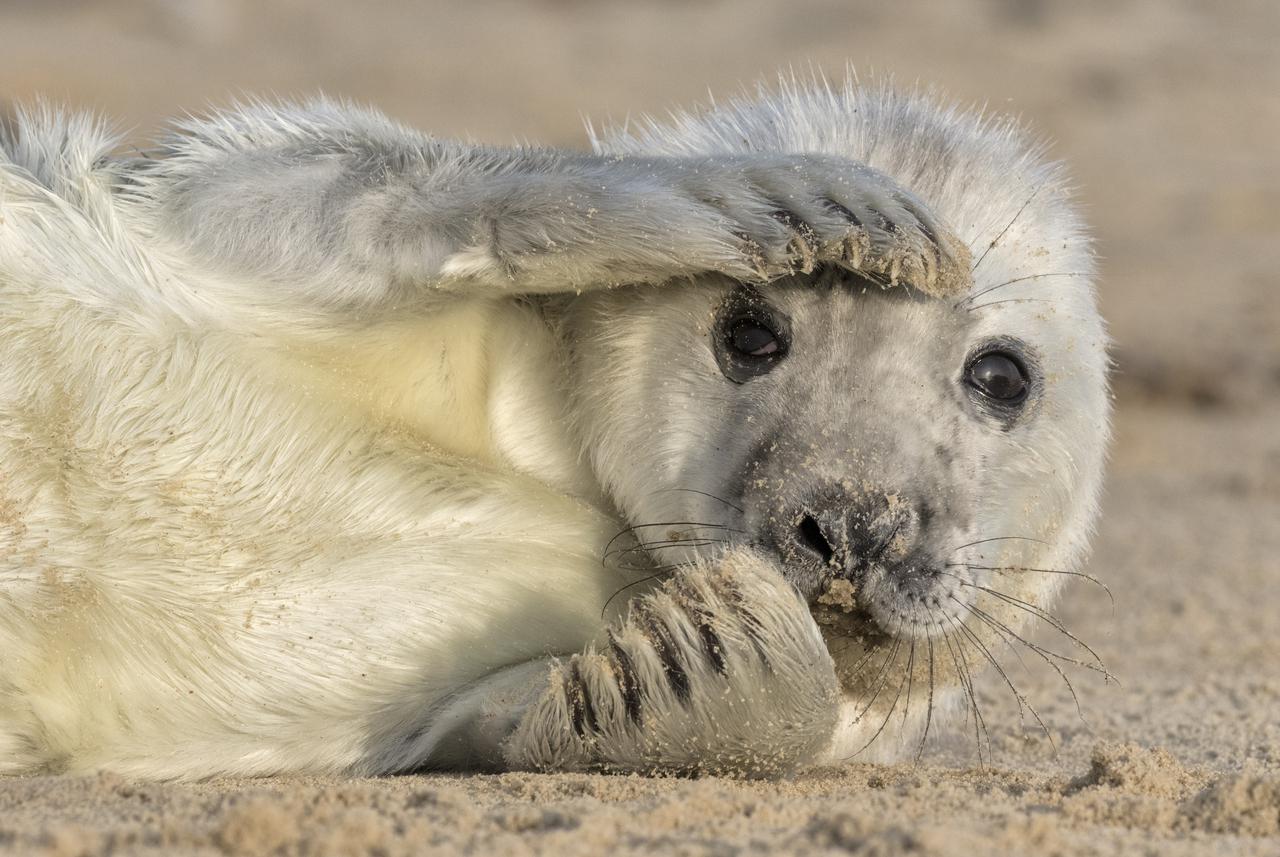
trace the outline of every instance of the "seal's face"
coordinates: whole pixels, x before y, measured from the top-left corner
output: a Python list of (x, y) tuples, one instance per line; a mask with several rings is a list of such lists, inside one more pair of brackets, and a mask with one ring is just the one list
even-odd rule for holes
[[(752, 290), (711, 278), (660, 289), (622, 289), (584, 299), (575, 389), (583, 435), (595, 471), (657, 566), (740, 541), (771, 553), (811, 603), (841, 678), (847, 711), (832, 745), (833, 760), (855, 755), (885, 735), (928, 735), (937, 689), (965, 695), (981, 723), (969, 674), (1013, 651), (1052, 664), (1080, 661), (1105, 673), (1089, 649), (1046, 610), (1062, 582), (1078, 572), (1096, 516), (1108, 430), (1106, 335), (1094, 301), (1091, 243), (1066, 189), (1066, 177), (1010, 126), (938, 111), (929, 101), (851, 86), (843, 92), (783, 95), (777, 104), (734, 103), (671, 123), (615, 132), (597, 143), (602, 153), (647, 155), (768, 151), (821, 153), (854, 159), (901, 181), (972, 256), (968, 280), (928, 298), (906, 286), (883, 289), (848, 275), (798, 276)], [(1034, 622), (1054, 641), (1045, 646), (1022, 636)], [(873, 752), (890, 759), (892, 741), (881, 740)]]
[[(1105, 431), (1099, 424), (1074, 433), (1061, 417), (1089, 388), (1104, 391), (1098, 347), (1061, 335), (1062, 320), (1021, 312), (1002, 322), (964, 300), (927, 298), (905, 287), (884, 289), (850, 274), (831, 272), (752, 288), (718, 278), (699, 288), (628, 289), (586, 299), (578, 318), (595, 332), (580, 338), (580, 365), (591, 369), (577, 384), (589, 417), (584, 426), (596, 469), (651, 558), (661, 565), (720, 550), (725, 543), (748, 543), (777, 557), (790, 581), (812, 601), (840, 600), (863, 635), (885, 639), (928, 637), (973, 621), (976, 596), (996, 569), (1033, 565), (1057, 548), (1083, 494), (1072, 484), (1082, 456), (1100, 456)], [(1011, 598), (1052, 591), (1057, 581), (1020, 582)]]

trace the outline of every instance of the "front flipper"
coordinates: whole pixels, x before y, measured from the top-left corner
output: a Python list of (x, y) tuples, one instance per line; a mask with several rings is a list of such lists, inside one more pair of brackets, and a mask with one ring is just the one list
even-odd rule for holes
[(683, 157), (601, 156), (554, 149), (485, 147), (435, 139), (396, 125), (372, 112), (319, 100), (303, 107), (252, 105), (183, 123), (145, 156), (106, 162), (127, 220), (146, 240), (163, 242), (186, 264), (215, 273), (200, 285), (202, 302), (223, 288), (237, 304), (265, 307), (273, 319), (351, 317), (363, 325), (374, 311), (401, 313), (445, 295), (491, 296), (574, 292), (635, 283), (660, 283), (714, 272), (758, 284), (830, 263), (888, 285), (903, 282), (931, 295), (958, 291), (969, 282), (968, 252), (918, 200), (889, 177), (860, 163), (830, 156), (769, 153)]
[(815, 760), (827, 746), (835, 726), (839, 695), (833, 664), (806, 605), (769, 560), (744, 550), (726, 553), (712, 565), (697, 564), (680, 570), (660, 591), (636, 599), (627, 618), (612, 630), (605, 650), (589, 650), (553, 667), (546, 691), (527, 710), (502, 750), (508, 765), (516, 769), (724, 773), (763, 777), (789, 771)]

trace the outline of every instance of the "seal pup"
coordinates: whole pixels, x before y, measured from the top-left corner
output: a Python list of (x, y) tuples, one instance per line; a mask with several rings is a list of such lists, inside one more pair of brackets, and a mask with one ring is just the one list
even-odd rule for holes
[(25, 111), (0, 143), (0, 700), (0, 771), (94, 769), (165, 778), (315, 771), (377, 773), (422, 768), (770, 772), (908, 745), (949, 698), (971, 692), (962, 663), (1029, 620), (1010, 598), (1044, 610), (1062, 578), (1030, 568), (1075, 569), (1095, 513), (1107, 419), (1104, 336), (1092, 299), (1090, 249), (1058, 175), (1016, 132), (909, 95), (847, 86), (789, 85), (759, 98), (596, 139), (594, 154), (469, 146), (428, 138), (369, 111), (320, 100), (300, 107), (251, 104), (180, 124), (150, 151), (115, 157), (113, 139), (92, 117)]

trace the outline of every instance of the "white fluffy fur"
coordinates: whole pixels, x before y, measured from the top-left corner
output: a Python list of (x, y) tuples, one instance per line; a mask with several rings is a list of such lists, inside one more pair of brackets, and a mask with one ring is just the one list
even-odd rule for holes
[[(648, 573), (601, 566), (604, 545), (626, 524), (706, 512), (656, 497), (667, 461), (688, 460), (706, 419), (690, 413), (668, 434), (641, 394), (645, 348), (588, 311), (595, 286), (714, 273), (765, 280), (810, 262), (755, 189), (807, 199), (829, 195), (832, 175), (851, 175), (846, 205), (959, 236), (979, 263), (969, 293), (1033, 274), (989, 297), (1012, 301), (974, 317), (975, 334), (1032, 337), (1055, 375), (1035, 428), (1013, 439), (1026, 456), (989, 467), (1004, 491), (990, 527), (1032, 532), (1049, 543), (1016, 558), (1068, 569), (1081, 561), (1096, 508), (1106, 426), (1104, 335), (1093, 304), (1091, 255), (1057, 173), (1011, 128), (938, 107), (929, 99), (854, 87), (800, 86), (596, 141), (597, 156), (474, 149), (425, 138), (370, 113), (326, 103), (297, 108), (248, 107), (184, 125), (145, 161), (112, 158), (114, 140), (94, 119), (42, 110), (24, 113), (0, 149), (0, 772), (106, 769), (157, 777), (316, 771), (384, 772), (430, 765), (769, 770), (846, 755), (867, 737), (867, 722), (836, 715), (830, 666), (807, 612), (752, 556), (701, 562), (686, 594), (645, 595), (657, 611), (721, 602), (705, 581), (737, 573), (767, 615), (718, 625), (734, 664), (756, 645), (742, 629), (759, 620), (786, 694), (752, 660), (715, 693), (743, 701), (655, 722), (676, 705), (655, 690), (644, 697), (650, 733), (624, 724), (605, 652), (610, 629), (640, 658), (655, 651), (609, 596)], [(568, 729), (564, 671), (579, 662), (619, 725), (589, 748)], [(516, 296), (588, 290), (572, 325), (547, 324), (547, 309)], [(566, 334), (615, 351), (615, 363), (584, 366), (566, 354)], [(699, 706), (719, 677), (704, 663), (689, 667)], [(1047, 605), (1059, 579), (1026, 580), (1024, 593)], [(607, 297), (643, 313), (645, 289), (629, 286)], [(871, 228), (861, 239), (874, 259), (895, 239)], [(788, 727), (760, 728), (756, 747), (742, 731), (752, 716)], [(934, 260), (910, 225), (907, 256)], [(763, 716), (748, 699), (778, 694)]]

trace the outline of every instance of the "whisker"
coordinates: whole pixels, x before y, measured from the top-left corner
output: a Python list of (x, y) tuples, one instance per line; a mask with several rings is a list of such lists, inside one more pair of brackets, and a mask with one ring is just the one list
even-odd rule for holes
[(997, 541), (1008, 540), (1015, 540), (1028, 541), (1044, 545), (1049, 544), (1046, 541), (1030, 537), (1010, 536), (1005, 536), (1001, 537), (993, 537), (979, 540), (965, 544), (951, 550), (948, 555), (970, 547)]
[(1114, 681), (1118, 686), (1120, 683), (1118, 678), (1109, 672), (1104, 663), (1092, 663), (1080, 660), (1031, 643), (1024, 639), (1023, 641), (1037, 650), (1041, 651), (1048, 656), (1062, 662), (1072, 664), (1097, 673), (1103, 676), (1104, 681), (1110, 682)]
[[(856, 664), (849, 674), (850, 680), (857, 678), (870, 660), (878, 651), (874, 646), (869, 649)], [(839, 654), (844, 652), (857, 643), (857, 640), (851, 640), (834, 654)]]
[(968, 636), (983, 655), (995, 668), (1011, 691), (1019, 708), (1019, 715), (1020, 725), (1025, 728), (1024, 709), (1029, 710), (1056, 753), (1057, 749), (1056, 744), (1047, 727), (1035, 708), (1023, 694), (1019, 692), (1002, 666), (972, 629), (962, 622), (956, 626)]
[(637, 530), (660, 527), (668, 527), (689, 526), (705, 528), (719, 529), (739, 534), (743, 532), (720, 524), (691, 521), (675, 521), (673, 522), (659, 522), (633, 525), (626, 527), (613, 536), (605, 546), (603, 551), (606, 555), (617, 540), (628, 534), (635, 535)]
[(1033, 604), (990, 587), (986, 587), (975, 583), (961, 581), (961, 585), (982, 590), (1013, 606), (1047, 622), (1058, 631), (1091, 655), (1100, 667), (1106, 669), (1105, 664), (1095, 651), (1087, 644), (1072, 633), (1053, 615)]
[(606, 562), (611, 556), (624, 556), (635, 553), (649, 553), (653, 551), (682, 546), (687, 547), (702, 547), (715, 544), (729, 544), (730, 540), (705, 537), (701, 538), (677, 539), (649, 542), (642, 542), (633, 547), (616, 549), (605, 554), (602, 558), (602, 562)]
[(1106, 593), (1114, 610), (1115, 600), (1110, 588), (1101, 580), (1087, 573), (1077, 571), (1049, 569), (1021, 566), (1002, 566), (996, 567), (990, 566), (974, 565), (967, 563), (945, 563), (946, 567), (963, 567), (974, 570), (980, 570), (996, 572), (1011, 572), (1015, 571), (1048, 574), (1056, 574), (1081, 578), (1099, 587)]
[(1018, 283), (1048, 277), (1068, 277), (1085, 276), (1084, 272), (1054, 272), (1029, 275), (1014, 278), (989, 287), (972, 294), (958, 301), (953, 305), (953, 309), (958, 309), (967, 303), (971, 303), (978, 298), (993, 291)]
[(971, 312), (997, 305), (1012, 303), (1017, 303), (1036, 302), (1052, 304), (1053, 301), (1041, 298), (1012, 298), (993, 301), (968, 307), (966, 311)]
[(991, 251), (1016, 223), (1044, 186), (1044, 182), (1034, 188), (1029, 196), (1002, 231), (992, 240), (971, 268), (971, 274), (976, 271)]
[(628, 532), (641, 529), (660, 527), (687, 526), (732, 530), (734, 529), (723, 524), (707, 522), (691, 521), (666, 521), (662, 522), (657, 522), (631, 525), (625, 528), (624, 532)]
[(983, 591), (1035, 617), (1045, 621), (1092, 656), (1105, 675), (1110, 675), (1106, 670), (1105, 664), (1095, 650), (1065, 627), (1059, 619), (1036, 605), (993, 588), (984, 586), (967, 580), (953, 573), (939, 570), (938, 573), (954, 578), (962, 586)]
[(660, 489), (657, 493), (676, 492), (693, 493), (713, 499), (741, 513), (746, 514), (742, 508), (719, 496), (711, 493), (695, 489), (685, 488), (668, 488), (666, 489)]
[[(967, 667), (967, 662), (962, 668), (961, 659), (957, 656), (956, 649), (951, 642), (950, 634), (944, 633), (942, 639), (950, 654), (959, 679), (969, 701), (973, 716), (975, 741), (978, 756), (979, 768), (983, 765), (982, 752), (982, 745), (980, 728), (981, 718), (980, 711), (972, 683), (972, 676)], [(942, 617), (947, 618), (945, 612)]]
[[(900, 682), (894, 698), (882, 722), (874, 734), (869, 738), (865, 744), (852, 754), (846, 757), (846, 761), (855, 757), (863, 752), (875, 742), (883, 732), (892, 717), (902, 693), (903, 687), (910, 675), (910, 668), (907, 673)], [(914, 636), (912, 642), (912, 651), (914, 651)]]
[[(926, 634), (926, 640), (929, 659), (928, 665), (929, 689), (926, 719), (922, 735), (919, 744), (914, 764), (918, 764), (922, 757), (930, 730), (934, 703), (935, 684), (934, 665), (935, 654), (931, 635)], [(928, 610), (930, 627), (934, 622), (932, 610)]]
[(902, 725), (905, 730), (907, 719), (910, 709), (911, 695), (913, 684), (913, 679), (915, 656), (917, 641), (914, 635), (914, 627), (917, 623), (913, 621), (913, 635), (908, 659), (907, 672), (907, 693), (903, 711), (902, 721)]
[(600, 616), (603, 620), (609, 606), (617, 596), (629, 589), (660, 578), (665, 575), (670, 573), (674, 570), (675, 566), (667, 566), (659, 570), (653, 574), (632, 582), (626, 584), (613, 593), (606, 601), (603, 606)]
[(875, 689), (865, 706), (853, 718), (852, 723), (857, 723), (868, 713), (885, 684), (885, 678), (890, 663), (895, 659), (901, 643), (901, 638), (895, 636), (894, 644), (890, 649), (888, 654), (882, 663), (875, 680)]
[(1092, 727), (1084, 716), (1079, 700), (1073, 685), (1063, 670), (1049, 657), (1049, 653), (1022, 637), (978, 608), (965, 604), (952, 596), (952, 599), (997, 631), (1006, 633), (1040, 656), (1059, 676), (1065, 683), (1074, 703), (1079, 718), (1092, 732)]
[(1012, 644), (1015, 642), (1002, 634), (998, 634), (1000, 640), (1005, 646), (1019, 661), (1024, 671), (1030, 676), (1031, 672), (1030, 668), (1026, 661), (1023, 657), (1020, 650)]
[[(963, 637), (956, 636), (956, 646), (962, 658), (968, 678), (969, 687), (973, 698), (975, 713), (981, 724), (981, 732), (987, 743), (988, 762), (994, 757), (989, 730), (976, 697), (976, 686), (973, 668), (968, 661)], [(958, 629), (962, 626), (956, 619), (948, 614), (943, 614), (954, 628)]]

